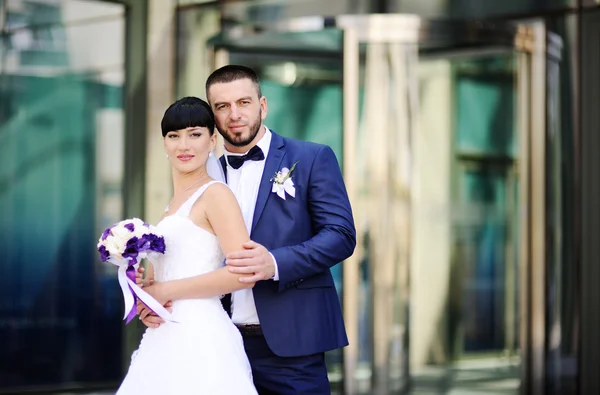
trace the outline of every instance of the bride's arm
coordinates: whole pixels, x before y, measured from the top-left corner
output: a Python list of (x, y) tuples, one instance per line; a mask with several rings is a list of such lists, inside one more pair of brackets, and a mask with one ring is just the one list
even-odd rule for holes
[[(217, 237), (222, 250), (225, 255), (231, 252), (242, 249), (242, 245), (250, 239), (238, 203), (230, 189), (225, 184), (215, 184), (207, 189), (192, 210), (192, 217), (205, 216)], [(246, 284), (239, 281), (240, 277), (249, 275), (232, 274), (227, 268), (223, 267), (214, 271), (198, 276), (177, 280), (168, 281), (163, 283), (155, 283), (158, 287), (156, 294), (151, 292), (159, 302), (163, 303), (170, 300), (206, 298), (227, 294), (240, 289), (253, 287), (254, 283)]]

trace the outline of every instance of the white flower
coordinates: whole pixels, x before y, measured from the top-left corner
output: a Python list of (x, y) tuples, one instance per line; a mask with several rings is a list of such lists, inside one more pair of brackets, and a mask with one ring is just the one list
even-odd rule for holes
[(285, 200), (286, 198), (286, 193), (291, 196), (295, 198), (295, 187), (293, 181), (291, 177), (294, 170), (298, 162), (295, 162), (291, 169), (286, 168), (282, 168), (281, 171), (277, 172), (271, 180), (273, 183), (272, 192), (277, 194), (281, 198)]
[(126, 243), (126, 239), (119, 239), (112, 236), (108, 236), (104, 241), (104, 245), (107, 250), (110, 254), (112, 256), (119, 258), (122, 254), (124, 252)]
[(132, 218), (130, 222), (131, 222), (136, 226), (145, 226), (145, 222), (138, 218)]
[(111, 230), (111, 232), (115, 239), (119, 240), (121, 242), (125, 242), (131, 238), (132, 236), (132, 232), (131, 232), (120, 223)]
[(137, 237), (137, 238), (141, 238), (144, 235), (150, 233), (150, 228), (141, 220), (137, 218), (133, 218), (130, 222), (134, 225), (134, 230), (133, 235)]

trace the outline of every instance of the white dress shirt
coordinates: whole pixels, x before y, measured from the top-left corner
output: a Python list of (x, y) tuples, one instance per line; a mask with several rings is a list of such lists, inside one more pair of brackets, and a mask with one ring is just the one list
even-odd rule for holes
[[(227, 155), (244, 155), (240, 154), (231, 153), (226, 150), (224, 152), (227, 163), (227, 183), (234, 194), (240, 206), (243, 217), (248, 232), (250, 235), (253, 220), (255, 207), (261, 180), (263, 174), (265, 162), (269, 152), (272, 135), (269, 129), (265, 127), (266, 131), (265, 134), (257, 144), (264, 154), (265, 160), (259, 161), (246, 160), (239, 169), (235, 169), (228, 164)], [(259, 321), (254, 300), (252, 289), (243, 289), (232, 293), (232, 321), (236, 324), (259, 324)], [(277, 265), (273, 256), (271, 254), (275, 263), (275, 276), (273, 280), (278, 280), (278, 274)]]

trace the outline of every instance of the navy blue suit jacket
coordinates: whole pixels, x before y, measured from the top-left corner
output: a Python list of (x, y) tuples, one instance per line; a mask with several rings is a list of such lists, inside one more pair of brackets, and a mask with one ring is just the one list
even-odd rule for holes
[[(267, 344), (275, 354), (284, 357), (309, 355), (343, 347), (348, 345), (341, 309), (330, 268), (352, 255), (356, 242), (356, 234), (352, 212), (342, 175), (334, 153), (328, 146), (285, 138), (272, 132), (271, 145), (267, 156), (256, 203), (250, 238), (266, 247), (276, 259), (279, 273), (279, 281), (266, 280), (259, 282), (252, 288), (258, 315)], [(290, 168), (298, 162), (291, 176), (296, 190), (295, 197), (287, 195), (285, 201), (272, 192), (272, 177), (284, 167)], [(224, 306), (229, 311), (230, 299), (224, 297)], [(223, 156), (220, 163), (226, 168)]]

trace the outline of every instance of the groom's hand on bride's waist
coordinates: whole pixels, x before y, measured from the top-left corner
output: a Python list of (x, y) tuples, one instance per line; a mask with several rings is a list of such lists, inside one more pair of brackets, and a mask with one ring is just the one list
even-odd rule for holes
[(247, 276), (240, 277), (240, 282), (249, 283), (254, 283), (261, 280), (278, 280), (276, 263), (274, 258), (270, 252), (262, 245), (253, 241), (249, 241), (243, 245), (244, 249), (242, 250), (229, 253), (226, 258), (226, 263), (230, 272), (238, 274), (243, 274)]

